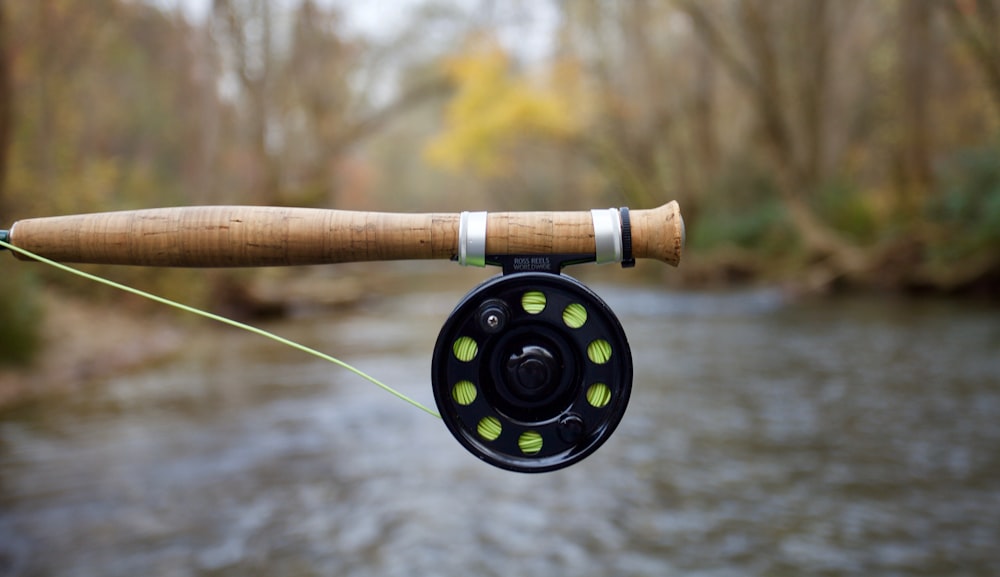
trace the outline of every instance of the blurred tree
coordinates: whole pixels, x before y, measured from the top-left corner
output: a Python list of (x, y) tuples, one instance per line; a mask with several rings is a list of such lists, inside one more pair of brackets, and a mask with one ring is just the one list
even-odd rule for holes
[(248, 157), (239, 172), (247, 180), (243, 184), (246, 189), (249, 203), (276, 204), (279, 196), (279, 167), (273, 151), (277, 149), (279, 135), (273, 94), (276, 71), (274, 42), (272, 31), (273, 16), (271, 3), (265, 0), (213, 0), (212, 14), (214, 35), (224, 59), (229, 63), (228, 68), (238, 84), (239, 101), (242, 106), (240, 126), (246, 129), (245, 139), (249, 144)]
[(286, 13), (264, 0), (213, 0), (213, 27), (215, 38), (235, 84), (232, 97), (239, 105), (241, 124), (246, 127), (247, 153), (238, 170), (247, 177), (242, 187), (248, 189), (252, 202), (272, 204), (297, 204), (318, 205), (343, 204), (337, 190), (346, 157), (352, 147), (383, 128), (387, 122), (408, 109), (442, 93), (448, 85), (440, 75), (431, 75), (400, 89), (396, 97), (377, 107), (368, 94), (351, 81), (359, 72), (365, 45), (342, 38), (337, 8), (324, 7), (311, 0), (303, 0)]
[(144, 4), (122, 4), (114, 0), (41, 0), (37, 3), (12, 3), (11, 18), (17, 24), (12, 72), (16, 92), (25, 96), (19, 108), (12, 151), (10, 194), (22, 213), (71, 212), (148, 204), (154, 197), (161, 203), (197, 198), (199, 181), (195, 176), (205, 172), (206, 115), (202, 107), (190, 105), (214, 94), (215, 81), (209, 58), (195, 53), (195, 35), (188, 25)]
[(734, 3), (733, 33), (722, 32), (720, 14), (710, 15), (705, 4), (691, 0), (680, 0), (678, 4), (731, 78), (748, 93), (761, 145), (783, 202), (794, 226), (809, 252), (830, 262), (835, 274), (864, 271), (870, 264), (866, 253), (828, 226), (813, 210), (811, 198), (829, 176), (826, 132), (835, 128), (827, 121), (830, 109), (827, 105), (831, 83), (831, 43), (840, 33), (838, 27), (845, 25), (856, 6), (855, 2), (838, 3), (834, 6), (826, 0), (806, 0), (791, 2), (772, 2), (761, 0), (744, 0)]
[(340, 15), (334, 8), (323, 8), (311, 0), (305, 0), (294, 14), (291, 52), (282, 69), (281, 88), (283, 148), (282, 165), (288, 172), (285, 186), (294, 189), (289, 200), (297, 204), (318, 204), (357, 207), (363, 200), (346, 198), (347, 194), (371, 192), (350, 187), (351, 178), (364, 171), (362, 163), (350, 158), (353, 147), (386, 127), (391, 121), (412, 108), (444, 94), (451, 84), (439, 73), (412, 74), (401, 83), (397, 94), (382, 103), (375, 104), (368, 90), (352, 80), (361, 72), (373, 74), (373, 70), (362, 70), (375, 65), (363, 59), (364, 52), (373, 49), (360, 42), (344, 40), (338, 32)]
[(698, 191), (707, 188), (720, 158), (717, 127), (717, 86), (715, 70), (707, 60), (711, 54), (704, 43), (692, 42), (690, 37), (678, 28), (677, 12), (671, 4), (652, 0), (612, 3), (595, 0), (562, 3), (563, 17), (560, 35), (560, 50), (580, 60), (582, 69), (592, 72), (585, 85), (592, 88), (595, 107), (580, 147), (608, 178), (607, 187), (618, 192), (622, 200), (639, 207), (654, 206), (674, 197), (683, 202), (687, 216), (696, 217), (698, 210)]
[[(5, 193), (9, 215), (17, 217), (106, 210), (145, 206), (204, 202), (204, 191), (222, 180), (214, 169), (223, 144), (218, 129), (227, 114), (216, 93), (217, 73), (212, 52), (202, 53), (203, 34), (176, 14), (170, 15), (146, 4), (113, 0), (40, 0), (36, 2), (5, 2), (12, 90), (19, 96), (14, 120)], [(117, 269), (118, 278), (150, 288), (191, 287), (189, 272), (137, 269)], [(53, 272), (35, 268), (33, 272), (69, 286), (79, 284)]]
[(332, 10), (324, 10), (311, 1), (305, 1), (294, 15), (291, 53), (282, 73), (281, 103), (285, 136), (281, 162), (287, 171), (285, 186), (296, 190), (292, 195), (295, 204), (336, 204), (337, 165), (339, 160), (338, 141), (357, 103), (349, 82), (352, 69), (356, 66), (359, 49), (337, 35), (338, 14)]
[(920, 212), (932, 184), (930, 119), (931, 75), (936, 63), (932, 57), (935, 47), (931, 39), (932, 0), (910, 0), (899, 4), (901, 29), (900, 40), (900, 107), (903, 112), (900, 124), (902, 134), (900, 148), (900, 173), (897, 184), (899, 209), (911, 219)]
[[(24, 271), (5, 272), (0, 278), (0, 328), (0, 365), (28, 363), (35, 356), (40, 343), (40, 324), (42, 313), (37, 297), (37, 288)], [(14, 98), (11, 76), (6, 16), (4, 4), (0, 1), (0, 217), (9, 218), (5, 190), (9, 151), (13, 129), (13, 102)]]
[(10, 65), (7, 46), (8, 42), (6, 31), (6, 20), (3, 3), (0, 3), (0, 216), (5, 213), (6, 205), (4, 188), (6, 180), (8, 161), (8, 151), (10, 147), (12, 134), (13, 104), (12, 105), (13, 95), (11, 79)]
[(536, 137), (567, 138), (575, 135), (581, 128), (580, 119), (572, 115), (574, 104), (552, 88), (515, 74), (510, 57), (492, 38), (481, 37), (472, 41), (472, 46), (448, 61), (447, 68), (457, 87), (455, 96), (446, 110), (445, 130), (428, 144), (427, 155), (432, 162), (455, 170), (466, 168), (483, 176), (497, 176), (512, 171), (511, 150), (521, 139)]
[(941, 4), (948, 15), (949, 20), (957, 34), (976, 62), (978, 70), (990, 93), (994, 108), (994, 113), (1000, 118), (1000, 2), (996, 0), (947, 0)]

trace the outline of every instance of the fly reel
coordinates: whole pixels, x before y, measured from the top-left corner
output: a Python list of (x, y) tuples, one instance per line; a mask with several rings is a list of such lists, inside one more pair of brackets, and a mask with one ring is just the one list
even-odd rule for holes
[(623, 328), (609, 307), (591, 290), (571, 277), (551, 272), (515, 272), (492, 278), (465, 296), (448, 318), (440, 332), (433, 353), (432, 385), (436, 404), (449, 430), (466, 449), (492, 465), (520, 472), (545, 472), (569, 466), (588, 456), (607, 440), (622, 418), (628, 402), (632, 381), (632, 356)]

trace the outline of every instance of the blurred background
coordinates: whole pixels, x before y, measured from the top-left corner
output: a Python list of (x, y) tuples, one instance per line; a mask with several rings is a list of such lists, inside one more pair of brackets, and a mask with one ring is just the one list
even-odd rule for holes
[[(687, 224), (687, 248), (680, 268), (642, 262), (632, 271), (593, 266), (570, 270), (610, 302), (632, 341), (636, 378), (633, 404), (614, 437), (595, 455), (565, 471), (532, 477), (494, 470), (463, 451), (440, 423), (328, 364), (41, 267), (3, 258), (0, 288), (0, 575), (501, 575), (780, 575), (996, 575), (1000, 569), (1000, 249), (1000, 1), (994, 0), (449, 0), (354, 2), (343, 0), (0, 0), (0, 229), (34, 216), (196, 204), (261, 204), (389, 211), (574, 210), (626, 205), (640, 210), (678, 199)], [(89, 271), (266, 327), (346, 359), (430, 405), (429, 364), (436, 332), (461, 296), (494, 271), (463, 270), (451, 263), (380, 263), (276, 270), (199, 271), (88, 266)]]

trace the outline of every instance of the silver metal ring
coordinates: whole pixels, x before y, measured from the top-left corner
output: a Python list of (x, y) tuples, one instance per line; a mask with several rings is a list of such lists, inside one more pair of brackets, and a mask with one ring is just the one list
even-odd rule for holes
[(459, 248), (458, 261), (460, 265), (485, 267), (487, 215), (487, 211), (475, 212), (462, 211), (460, 215), (459, 232)]
[(622, 252), (621, 223), (618, 209), (612, 208), (608, 209), (591, 209), (594, 230), (595, 246), (595, 263), (600, 264), (622, 262)]

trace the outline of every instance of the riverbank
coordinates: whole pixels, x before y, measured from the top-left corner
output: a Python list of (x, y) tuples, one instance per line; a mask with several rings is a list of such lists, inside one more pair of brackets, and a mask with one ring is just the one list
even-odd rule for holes
[(818, 295), (835, 293), (886, 294), (902, 297), (925, 296), (992, 301), (1000, 301), (1000, 254), (987, 253), (946, 263), (936, 262), (925, 258), (926, 247), (901, 242), (889, 247), (884, 247), (866, 258), (867, 265), (846, 271), (830, 259), (815, 258), (809, 259), (794, 255), (768, 257), (758, 251), (732, 246), (705, 251), (688, 251), (679, 268), (663, 277), (670, 286), (689, 290), (735, 288), (758, 285), (783, 287), (792, 295)]
[(65, 294), (52, 289), (43, 289), (40, 298), (44, 311), (41, 330), (42, 346), (33, 361), (25, 366), (0, 368), (0, 407), (35, 398), (77, 390), (98, 379), (142, 366), (165, 358), (177, 351), (183, 343), (183, 332), (164, 316), (150, 314), (140, 309), (97, 304), (77, 296)]
[[(49, 286), (37, 290), (41, 340), (33, 359), (27, 365), (0, 367), (0, 409), (22, 402), (80, 390), (90, 383), (164, 360), (180, 351), (193, 332), (203, 330), (186, 323), (194, 317), (173, 311), (131, 295), (120, 295), (111, 301)], [(395, 286), (398, 279), (377, 270), (371, 275), (344, 274), (325, 271), (298, 274), (274, 270), (243, 279), (224, 275), (213, 276), (212, 312), (252, 324), (278, 318), (308, 315), (318, 311), (354, 306), (378, 291), (378, 286)]]

